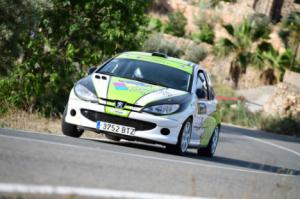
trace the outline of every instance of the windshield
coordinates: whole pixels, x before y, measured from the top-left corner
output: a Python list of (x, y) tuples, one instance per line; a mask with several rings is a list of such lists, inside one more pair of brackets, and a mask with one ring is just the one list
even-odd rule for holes
[(108, 74), (114, 76), (132, 79), (152, 84), (154, 84), (169, 88), (177, 89), (179, 90), (188, 91), (191, 75), (188, 73), (182, 70), (160, 64), (144, 61), (129, 59), (114, 59), (108, 63), (98, 70), (97, 73), (101, 73)]

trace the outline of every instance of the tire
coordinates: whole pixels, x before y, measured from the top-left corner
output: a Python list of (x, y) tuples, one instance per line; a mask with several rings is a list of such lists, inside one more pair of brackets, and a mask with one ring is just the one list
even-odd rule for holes
[(192, 126), (192, 121), (190, 118), (186, 120), (182, 126), (180, 133), (178, 137), (178, 140), (176, 145), (167, 145), (166, 148), (167, 151), (174, 154), (183, 155), (185, 154), (188, 148), (189, 143), (191, 138)]
[(67, 105), (66, 107), (63, 114), (61, 126), (63, 134), (67, 136), (78, 138), (83, 134), (84, 130), (80, 129), (77, 128), (77, 126), (66, 122), (65, 120), (67, 109)]
[(106, 134), (105, 137), (110, 140), (117, 141), (117, 142), (121, 140), (120, 138), (113, 135), (110, 135)]
[(216, 150), (219, 139), (219, 134), (220, 128), (217, 126), (214, 131), (213, 135), (212, 135), (208, 145), (207, 147), (198, 149), (198, 155), (209, 157), (213, 157), (214, 154)]

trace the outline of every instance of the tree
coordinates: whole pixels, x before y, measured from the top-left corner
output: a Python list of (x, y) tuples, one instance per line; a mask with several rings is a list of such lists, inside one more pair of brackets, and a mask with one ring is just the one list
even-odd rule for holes
[(6, 75), (13, 66), (14, 62), (22, 55), (23, 49), (22, 43), (26, 38), (30, 37), (32, 31), (37, 28), (41, 17), (43, 8), (48, 6), (44, 1), (40, 0), (30, 1), (32, 0), (0, 0), (0, 47), (1, 51), (0, 56), (0, 76)]
[(265, 24), (265, 19), (261, 19), (265, 16), (260, 16), (254, 15), (256, 16), (251, 16), (243, 21), (242, 23), (235, 26), (230, 25), (223, 25), (229, 35), (232, 37), (228, 38), (223, 38), (218, 41), (214, 47), (215, 53), (219, 56), (226, 56), (230, 54), (234, 55), (233, 61), (231, 63), (230, 73), (235, 86), (238, 87), (238, 83), (239, 79), (241, 73), (245, 73), (248, 65), (252, 63), (253, 53), (252, 48), (253, 50), (253, 43), (259, 43), (267, 39), (271, 31), (270, 23)]
[(297, 70), (297, 66), (295, 66), (297, 54), (299, 50), (300, 36), (300, 13), (298, 12), (293, 12), (283, 19), (282, 24), (281, 31), (280, 29), (279, 35), (285, 44), (286, 48), (289, 48), (294, 49), (294, 57), (289, 67), (290, 70), (294, 70), (295, 71)]
[(271, 71), (270, 69), (274, 70), (279, 72), (277, 79), (282, 80), (286, 69), (290, 66), (293, 61), (294, 55), (291, 49), (287, 49), (282, 53), (280, 53), (274, 49), (272, 45), (269, 43), (264, 41), (258, 45), (256, 50), (252, 57), (253, 65), (258, 67), (260, 69), (266, 71)]
[(129, 0), (113, 0), (109, 1), (103, 0), (52, 0), (50, 7), (44, 10), (37, 26), (34, 26), (29, 29), (20, 29), (28, 34), (22, 41), (20, 45), (22, 47), (23, 61), (15, 66), (8, 76), (0, 80), (0, 107), (5, 107), (1, 104), (9, 103), (21, 108), (31, 111), (37, 110), (48, 116), (56, 116), (63, 111), (69, 92), (73, 85), (76, 79), (83, 75), (84, 69), (92, 65), (98, 65), (105, 59), (123, 51), (134, 50), (138, 49), (144, 39), (145, 33), (143, 28), (146, 23), (145, 18), (145, 9), (148, 5), (142, 0), (135, 1)]
[(168, 15), (169, 21), (166, 28), (166, 32), (175, 35), (173, 36), (183, 37), (185, 34), (185, 27), (187, 24), (187, 20), (183, 14), (181, 13), (183, 12), (175, 11), (177, 12), (173, 12)]

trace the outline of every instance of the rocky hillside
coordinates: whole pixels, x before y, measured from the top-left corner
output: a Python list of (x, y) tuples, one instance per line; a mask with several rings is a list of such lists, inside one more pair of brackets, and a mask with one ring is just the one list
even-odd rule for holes
[[(287, 27), (284, 20), (278, 24), (271, 23), (270, 19), (264, 15), (256, 13), (254, 9), (254, 0), (237, 0), (233, 3), (223, 1), (197, 0), (155, 0), (155, 4), (150, 11), (149, 15), (151, 19), (156, 19), (156, 25), (161, 24), (155, 29), (160, 34), (154, 33), (154, 38), (159, 38), (155, 41), (151, 40), (151, 50), (155, 49), (155, 42), (159, 44), (158, 50), (162, 50), (170, 55), (197, 62), (209, 71), (215, 84), (230, 86), (236, 90), (237, 95), (244, 95), (243, 98), (247, 101), (246, 105), (254, 112), (261, 111), (264, 117), (277, 117), (284, 118), (289, 117), (296, 118), (300, 118), (300, 75), (296, 71), (300, 72), (300, 64), (299, 59), (294, 61), (294, 50), (298, 40), (293, 40), (292, 35), (296, 35), (300, 33), (290, 31), (288, 38), (284, 38), (282, 34), (286, 31)], [(169, 23), (176, 24), (184, 24), (184, 33), (180, 35), (171, 31)], [(223, 56), (220, 56), (220, 45), (224, 48), (224, 43), (227, 48), (223, 49)], [(220, 2), (212, 7), (211, 2)], [(171, 26), (171, 27), (179, 29), (181, 26)], [(257, 31), (254, 36), (250, 34)]]

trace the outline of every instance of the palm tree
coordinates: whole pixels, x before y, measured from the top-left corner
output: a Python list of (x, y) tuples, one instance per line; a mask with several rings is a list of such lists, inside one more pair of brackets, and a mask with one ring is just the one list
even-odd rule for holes
[(283, 19), (282, 24), (282, 28), (279, 34), (286, 46), (286, 48), (293, 48), (294, 50), (294, 57), (289, 68), (293, 70), (293, 69), (295, 65), (297, 54), (299, 49), (300, 39), (300, 13), (298, 12), (293, 12)]
[(267, 42), (264, 41), (258, 45), (254, 54), (253, 55), (252, 60), (252, 64), (262, 70), (266, 71), (270, 71), (270, 69), (277, 71), (279, 71), (279, 77), (276, 78), (282, 81), (285, 70), (290, 66), (293, 61), (294, 57), (294, 54), (291, 49), (286, 49), (285, 52), (281, 53), (275, 50), (271, 44)]
[(235, 87), (238, 87), (238, 84), (241, 73), (245, 73), (248, 65), (252, 63), (254, 54), (253, 51), (253, 44), (258, 42), (258, 43), (263, 41), (268, 38), (271, 31), (270, 22), (264, 15), (256, 14), (251, 16), (243, 21), (242, 23), (235, 26), (231, 25), (231, 24), (223, 26), (226, 30), (230, 37), (231, 38), (223, 38), (218, 41), (214, 47), (215, 53), (219, 56), (223, 57), (233, 53), (234, 57), (231, 63), (230, 72), (231, 77), (234, 83)]

